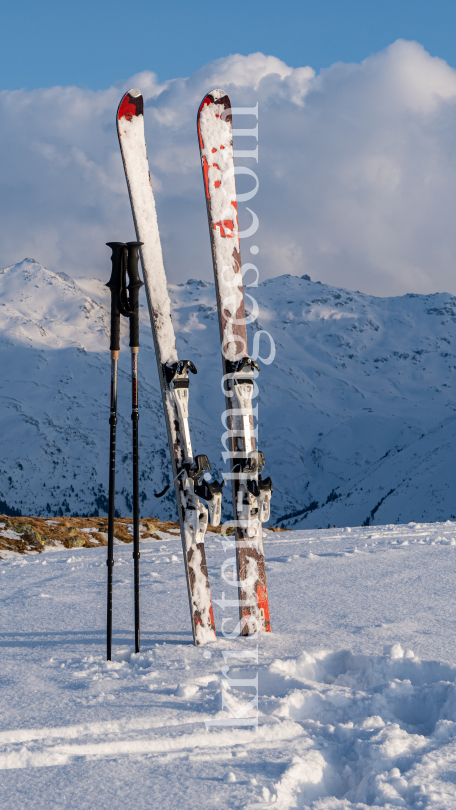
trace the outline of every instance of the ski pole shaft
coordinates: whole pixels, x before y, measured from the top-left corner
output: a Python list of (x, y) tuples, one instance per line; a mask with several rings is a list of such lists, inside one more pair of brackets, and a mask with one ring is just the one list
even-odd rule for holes
[(139, 561), (140, 557), (139, 542), (139, 473), (138, 469), (139, 465), (138, 455), (138, 423), (139, 419), (138, 406), (138, 391), (137, 387), (138, 375), (138, 347), (131, 347), (132, 403), (132, 411), (131, 415), (132, 423), (133, 474), (133, 549), (134, 571), (134, 602), (135, 624), (135, 651), (137, 654), (140, 650), (140, 613), (139, 590)]
[(110, 343), (111, 359), (111, 381), (110, 414), (109, 420), (110, 428), (109, 483), (108, 520), (108, 553), (107, 562), (108, 570), (107, 593), (107, 660), (111, 660), (112, 646), (112, 593), (114, 556), (113, 558), (114, 536), (115, 492), (116, 429), (117, 421), (117, 368), (120, 345), (120, 319), (121, 305), (120, 300), (122, 271), (125, 261), (125, 244), (113, 242), (107, 245), (112, 248), (112, 272), (110, 280), (107, 285), (111, 292), (111, 339)]
[(138, 360), (139, 338), (139, 290), (143, 284), (139, 278), (138, 263), (138, 252), (141, 242), (127, 242), (128, 254), (127, 270), (129, 279), (129, 306), (131, 311), (130, 320), (131, 377), (132, 383), (132, 409), (131, 418), (132, 422), (133, 462), (133, 549), (134, 571), (134, 602), (135, 624), (135, 653), (140, 652), (140, 611), (139, 588), (139, 561), (140, 557), (139, 540), (139, 452), (138, 423), (139, 419), (138, 402)]
[(113, 351), (111, 354), (111, 396), (110, 417), (109, 421), (110, 425), (110, 447), (109, 470), (109, 493), (108, 516), (108, 556), (107, 560), (108, 572), (107, 597), (107, 660), (111, 660), (112, 624), (112, 595), (113, 567), (114, 563), (113, 554), (115, 494), (115, 468), (116, 446), (117, 402), (117, 374), (118, 352)]

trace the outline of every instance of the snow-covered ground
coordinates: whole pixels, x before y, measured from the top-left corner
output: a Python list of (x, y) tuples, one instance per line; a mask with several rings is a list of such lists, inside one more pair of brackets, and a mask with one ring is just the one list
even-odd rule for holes
[[(456, 519), (453, 491), (456, 418), (456, 298), (446, 293), (380, 298), (283, 275), (247, 289), (259, 304), (258, 320), (250, 327), (250, 350), (254, 332), (268, 331), (274, 339), (277, 354), (271, 366), (260, 362), (258, 407), (259, 439), (274, 486), (271, 523), (296, 528), (395, 523)], [(29, 259), (0, 272), (0, 513), (14, 507), (24, 514), (106, 514), (109, 392), (109, 290), (99, 281), (85, 277), (76, 280), (51, 272)], [(224, 469), (221, 462), (224, 400), (220, 387), (221, 366), (214, 284), (190, 279), (186, 284), (169, 285), (179, 357), (194, 360), (199, 374), (190, 381), (190, 417), (195, 453), (207, 453), (218, 477)], [(176, 519), (173, 490), (158, 502), (153, 495), (169, 478), (170, 466), (145, 295), (141, 307), (141, 346), (139, 361), (141, 495), (142, 515)], [(122, 320), (124, 347), (120, 357), (117, 486), (119, 515), (131, 513), (131, 439), (128, 323)], [(268, 355), (269, 341), (262, 336), (259, 355)], [(224, 514), (227, 519), (231, 510), (229, 497), (224, 497)], [(109, 252), (106, 247), (107, 279), (110, 271)]]
[(196, 809), (311, 808), (315, 810), (360, 810), (364, 808), (454, 809), (456, 805), (456, 625), (455, 573), (456, 524), (451, 522), (319, 531), (298, 531), (266, 535), (265, 541), (273, 634), (250, 639), (223, 638), (235, 628), (236, 609), (225, 603), (237, 593), (231, 584), (230, 541), (211, 535), (206, 545), (219, 641), (199, 649), (192, 646), (180, 538), (171, 534), (141, 544), (142, 652), (133, 655), (133, 592), (131, 546), (116, 544), (114, 594), (114, 662), (105, 662), (106, 549), (51, 550), (25, 557), (12, 554), (0, 562), (1, 602), (1, 657), (0, 806), (6, 810), (95, 810)]

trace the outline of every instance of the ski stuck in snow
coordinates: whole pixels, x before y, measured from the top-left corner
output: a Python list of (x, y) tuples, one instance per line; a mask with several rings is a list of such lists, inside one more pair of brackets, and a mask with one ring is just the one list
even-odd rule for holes
[(258, 389), (255, 380), (259, 370), (258, 364), (248, 356), (247, 332), (246, 325), (254, 318), (245, 314), (235, 178), (231, 105), (229, 97), (221, 90), (215, 90), (205, 96), (199, 108), (197, 123), (213, 261), (219, 321), (229, 442), (230, 472), (227, 477), (231, 479), (232, 489), (238, 575), (241, 630), (242, 635), (250, 635), (260, 630), (271, 632), (262, 529), (262, 524), (269, 519), (272, 483), (270, 478), (262, 479), (261, 473), (265, 463), (263, 452), (256, 450), (252, 400)]
[[(206, 455), (193, 456), (188, 418), (189, 372), (196, 375), (196, 368), (191, 361), (178, 358), (155, 206), (149, 171), (144, 131), (143, 98), (139, 90), (133, 88), (122, 97), (117, 114), (117, 128), (137, 238), (142, 244), (140, 254), (158, 368), (172, 467), (172, 478), (175, 488), (190, 606), (194, 643), (201, 644), (215, 640), (216, 636), (205, 552), (204, 540), (209, 518), (213, 526), (219, 525), (221, 517), (222, 486), (216, 482), (210, 483), (203, 476), (211, 468)], [(207, 509), (200, 499), (207, 500)]]

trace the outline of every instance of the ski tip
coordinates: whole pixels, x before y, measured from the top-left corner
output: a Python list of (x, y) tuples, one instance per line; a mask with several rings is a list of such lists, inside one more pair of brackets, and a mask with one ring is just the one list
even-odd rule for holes
[(117, 121), (124, 117), (130, 121), (133, 117), (143, 115), (144, 109), (144, 103), (142, 94), (138, 89), (134, 88), (128, 91), (123, 97), (119, 105), (117, 113)]
[[(222, 89), (216, 89), (206, 94), (201, 103), (198, 112), (198, 116), (199, 116), (203, 108), (212, 104), (222, 105), (224, 111), (231, 108), (231, 103), (229, 97)], [(229, 120), (231, 116), (226, 116), (225, 120)]]

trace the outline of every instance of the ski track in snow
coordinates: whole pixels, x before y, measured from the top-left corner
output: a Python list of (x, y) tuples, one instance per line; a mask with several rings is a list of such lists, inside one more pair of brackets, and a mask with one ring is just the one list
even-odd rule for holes
[[(221, 581), (221, 565), (231, 554), (214, 534), (207, 538), (207, 554), (218, 636), (216, 644), (193, 648), (179, 537), (170, 535), (142, 543), (140, 564), (142, 637), (142, 653), (133, 654), (133, 566), (130, 546), (115, 546), (113, 662), (104, 661), (106, 549), (50, 550), (26, 557), (11, 553), (0, 562), (2, 723), (0, 731), (0, 805), (11, 810), (22, 808), (147, 808), (266, 808), (330, 810), (455, 808), (456, 804), (456, 603), (454, 595), (456, 523), (444, 523), (266, 533), (265, 541), (273, 634), (230, 641), (221, 635), (222, 618), (230, 617), (224, 630), (229, 633), (237, 620), (233, 612), (221, 606), (222, 592), (231, 599), (229, 574)], [(253, 681), (258, 676), (258, 727), (225, 727), (209, 723), (234, 717), (255, 719), (254, 688), (238, 681)], [(250, 658), (235, 657), (246, 650)]]

